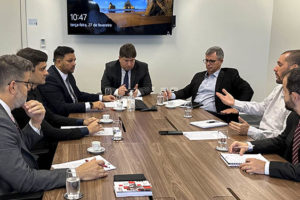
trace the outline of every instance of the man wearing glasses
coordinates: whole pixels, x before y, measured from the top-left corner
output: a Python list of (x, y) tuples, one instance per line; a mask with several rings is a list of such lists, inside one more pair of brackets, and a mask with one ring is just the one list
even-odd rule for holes
[(224, 105), (219, 98), (216, 98), (216, 92), (220, 92), (224, 88), (232, 94), (236, 99), (246, 101), (250, 101), (253, 95), (253, 91), (250, 85), (244, 80), (240, 77), (238, 71), (232, 68), (221, 68), (223, 61), (224, 55), (223, 50), (219, 47), (215, 46), (208, 49), (205, 54), (205, 58), (203, 61), (205, 64), (207, 70), (199, 73), (195, 74), (191, 82), (184, 88), (173, 93), (168, 90), (165, 94), (170, 99), (186, 99), (192, 96), (192, 102), (194, 102), (202, 104), (202, 108), (210, 112), (227, 121), (229, 121), (233, 118), (228, 119), (217, 114), (222, 111), (231, 107)]

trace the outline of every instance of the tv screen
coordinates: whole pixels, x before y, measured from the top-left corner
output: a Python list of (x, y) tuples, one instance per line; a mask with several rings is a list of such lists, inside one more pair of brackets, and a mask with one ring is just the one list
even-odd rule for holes
[(161, 35), (172, 34), (173, 0), (67, 0), (68, 28), (68, 34), (101, 35)]

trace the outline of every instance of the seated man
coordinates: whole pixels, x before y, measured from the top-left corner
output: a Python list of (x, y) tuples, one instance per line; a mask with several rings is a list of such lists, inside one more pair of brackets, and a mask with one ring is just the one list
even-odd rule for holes
[(285, 128), (285, 123), (290, 111), (286, 110), (284, 100), (282, 88), (282, 75), (287, 71), (297, 67), (300, 65), (300, 50), (293, 50), (291, 51), (287, 51), (281, 54), (274, 69), (276, 77), (276, 83), (281, 84), (274, 88), (271, 94), (262, 102), (250, 102), (235, 100), (233, 96), (228, 93), (225, 89), (223, 91), (225, 96), (220, 93), (215, 94), (221, 99), (221, 101), (225, 104), (247, 114), (254, 115), (258, 115), (263, 117), (260, 123), (259, 129), (249, 125), (247, 122), (240, 117), (240, 123), (236, 122), (231, 122), (230, 127), (238, 132), (242, 135), (247, 135), (254, 139), (261, 139), (275, 137), (279, 135)]
[[(18, 192), (22, 193), (42, 191), (65, 186), (66, 180), (66, 169), (48, 170), (38, 170), (37, 164), (35, 158), (30, 152), (31, 147), (43, 137), (43, 131), (41, 131), (41, 124), (45, 114), (45, 110), (42, 104), (36, 101), (30, 101), (26, 102), (27, 94), (33, 83), (29, 82), (31, 73), (33, 67), (31, 62), (15, 55), (5, 55), (0, 57), (0, 134), (0, 195), (8, 194), (12, 192)], [(91, 180), (106, 176), (107, 174), (101, 166), (105, 162), (93, 160), (78, 167), (75, 170), (81, 180)], [(28, 115), (31, 119), (22, 131), (16, 123), (10, 111), (18, 107), (23, 107)]]
[(97, 109), (101, 110), (105, 105), (100, 100), (109, 101), (115, 100), (112, 95), (104, 96), (96, 94), (92, 94), (81, 92), (78, 88), (74, 76), (71, 74), (74, 72), (76, 63), (75, 62), (76, 58), (73, 49), (69, 47), (63, 46), (59, 46), (54, 52), (54, 64), (48, 69), (49, 75), (46, 79), (46, 84), (38, 87), (39, 90), (47, 107), (55, 113), (60, 115), (67, 116), (71, 113), (80, 113), (88, 111), (92, 109)]
[(116, 96), (123, 96), (127, 94), (129, 90), (134, 90), (133, 95), (136, 96), (144, 96), (150, 94), (152, 91), (152, 85), (151, 80), (148, 69), (148, 65), (135, 59), (136, 55), (136, 51), (134, 45), (130, 44), (125, 44), (120, 48), (119, 55), (119, 60), (113, 61), (106, 63), (106, 67), (101, 81), (101, 89), (103, 94), (106, 88), (112, 88), (112, 93)]
[(246, 143), (237, 141), (233, 142), (229, 149), (229, 153), (238, 153), (243, 154), (247, 151), (253, 153), (274, 153), (278, 154), (287, 160), (289, 162), (280, 162), (276, 161), (266, 162), (261, 160), (248, 158), (245, 163), (240, 165), (240, 168), (248, 173), (253, 173), (269, 175), (273, 177), (300, 181), (300, 147), (300, 109), (300, 68), (295, 68), (287, 73), (283, 79), (283, 89), (286, 108), (293, 111), (287, 118), (286, 127), (283, 133), (274, 138), (269, 138), (261, 140), (258, 140)]
[[(44, 105), (46, 111), (45, 118), (42, 123), (41, 128), (44, 134), (44, 138), (43, 142), (38, 143), (35, 149), (46, 148), (50, 150), (49, 153), (39, 157), (39, 167), (49, 169), (56, 149), (57, 141), (64, 140), (78, 139), (83, 137), (89, 134), (92, 135), (97, 132), (101, 130), (101, 126), (99, 126), (98, 122), (99, 120), (93, 117), (85, 120), (81, 119), (68, 118), (54, 113)], [(42, 103), (42, 98), (38, 90), (36, 89), (37, 85), (41, 85), (45, 84), (45, 80), (48, 73), (46, 69), (46, 64), (48, 57), (44, 52), (37, 50), (29, 48), (25, 48), (18, 51), (17, 55), (26, 59), (32, 62), (34, 66), (30, 81), (34, 83), (33, 87), (28, 93), (27, 100), (36, 100)], [(26, 114), (25, 110), (21, 108), (17, 108), (12, 111), (12, 113), (18, 124), (21, 128), (25, 127), (28, 123), (30, 119)], [(88, 127), (84, 128), (60, 129), (61, 126), (77, 126), (80, 125), (85, 125)]]
[(217, 114), (224, 110), (231, 107), (224, 105), (219, 98), (216, 98), (216, 92), (220, 92), (224, 88), (228, 91), (230, 91), (236, 99), (247, 101), (251, 100), (253, 95), (253, 91), (250, 85), (244, 80), (240, 77), (238, 71), (232, 68), (221, 68), (223, 61), (224, 55), (223, 50), (219, 47), (210, 47), (206, 52), (206, 58), (203, 60), (206, 65), (207, 71), (200, 72), (195, 74), (190, 84), (184, 88), (180, 90), (173, 93), (169, 91), (165, 92), (165, 97), (167, 94), (169, 99), (186, 99), (192, 96), (192, 101), (202, 104), (202, 108), (218, 116), (226, 121), (232, 120)]

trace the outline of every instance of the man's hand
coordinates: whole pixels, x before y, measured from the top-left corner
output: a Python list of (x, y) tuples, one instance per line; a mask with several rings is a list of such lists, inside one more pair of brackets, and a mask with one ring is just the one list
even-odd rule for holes
[(125, 84), (121, 85), (118, 89), (118, 95), (120, 96), (124, 96), (127, 91), (128, 91), (126, 87), (125, 88)]
[(103, 102), (99, 101), (94, 102), (92, 103), (93, 105), (92, 109), (102, 110), (105, 106)]
[(98, 119), (94, 117), (89, 117), (91, 118), (86, 119), (83, 121), (83, 125), (87, 126), (93, 122), (93, 121), (98, 120)]
[(241, 135), (247, 135), (250, 125), (243, 119), (240, 117), (239, 116), (239, 121), (240, 123), (232, 121), (229, 123), (229, 127), (236, 131)]
[(229, 153), (240, 153), (238, 154), (243, 155), (248, 149), (248, 144), (243, 142), (235, 141), (230, 145), (229, 149)]
[(138, 91), (138, 84), (136, 84), (134, 88), (133, 97), (137, 97)]
[(229, 108), (227, 109), (226, 109), (220, 112), (220, 113), (225, 114), (237, 114), (240, 112), (234, 108)]
[(92, 159), (92, 160), (83, 164), (76, 168), (76, 172), (80, 179), (81, 180), (92, 180), (103, 177), (107, 176), (107, 174), (103, 168), (104, 162), (105, 161), (101, 160)]
[(234, 102), (235, 100), (231, 94), (226, 91), (226, 89), (222, 89), (222, 91), (225, 95), (222, 94), (218, 92), (216, 92), (216, 96), (218, 96), (218, 97), (225, 105), (232, 106), (234, 105)]
[(104, 95), (102, 98), (102, 100), (106, 102), (110, 102), (115, 100), (115, 97), (112, 95)]
[(171, 91), (167, 90), (163, 92), (164, 99), (167, 100), (171, 99), (172, 93)]
[(102, 127), (98, 122), (100, 121), (97, 119), (95, 120), (87, 126), (88, 130), (89, 130), (89, 134), (92, 135), (96, 133), (102, 129)]
[(253, 158), (247, 158), (245, 163), (244, 163), (240, 165), (240, 169), (246, 171), (248, 173), (264, 174), (265, 170), (265, 166), (266, 162), (264, 161)]
[(37, 128), (40, 129), (41, 124), (44, 118), (46, 112), (44, 107), (40, 102), (33, 100), (31, 100), (27, 102), (23, 105), (23, 108), (28, 116), (31, 118), (32, 125)]

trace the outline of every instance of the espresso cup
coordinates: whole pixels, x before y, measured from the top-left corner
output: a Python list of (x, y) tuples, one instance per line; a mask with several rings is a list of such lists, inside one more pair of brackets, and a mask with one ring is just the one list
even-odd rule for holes
[(110, 115), (109, 114), (105, 114), (101, 117), (104, 118), (102, 119), (106, 121), (110, 119)]
[(99, 141), (93, 141), (91, 142), (92, 146), (92, 149), (95, 151), (99, 151), (101, 148), (101, 142)]

